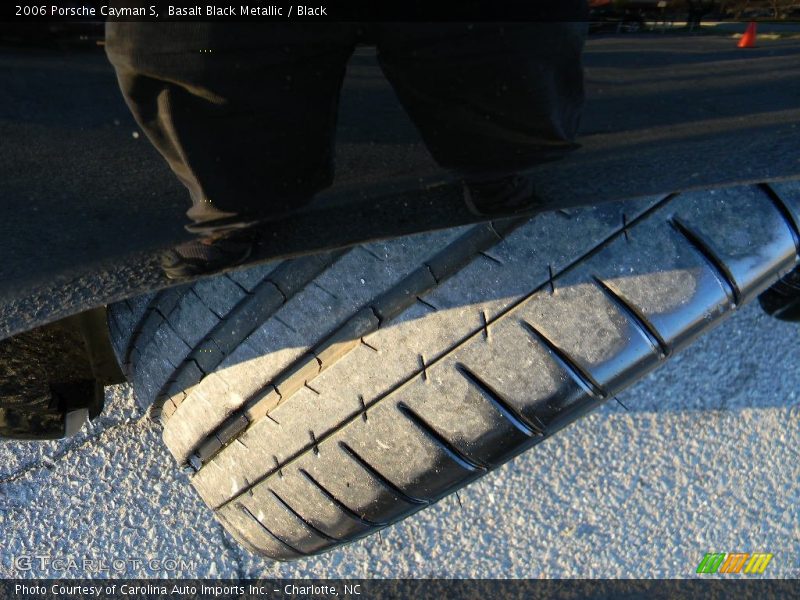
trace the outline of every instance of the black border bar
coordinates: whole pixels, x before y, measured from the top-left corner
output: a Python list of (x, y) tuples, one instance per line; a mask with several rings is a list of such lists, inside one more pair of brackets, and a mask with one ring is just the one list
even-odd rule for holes
[(142, 599), (203, 600), (340, 598), (354, 600), (393, 599), (435, 600), (464, 598), (477, 600), (487, 598), (500, 600), (545, 598), (574, 599), (629, 599), (735, 598), (739, 599), (756, 598), (800, 598), (800, 586), (796, 580), (737, 579), (647, 580), (450, 580), (441, 579), (349, 580), (342, 579), (320, 580), (167, 580), (163, 579), (143, 580), (102, 579), (90, 580), (5, 580), (0, 583), (0, 591), (4, 598), (48, 600), (64, 600), (98, 598), (137, 600)]
[[(308, 23), (313, 22), (414, 22), (585, 21), (589, 16), (588, 0), (292, 0), (199, 0), (192, 1), (170, 0), (16, 0), (1, 7), (0, 21), (50, 22), (111, 20), (156, 22), (173, 21), (272, 22)], [(184, 11), (173, 10), (170, 17), (170, 7)], [(243, 7), (249, 7), (246, 16)], [(301, 12), (300, 7), (309, 9)]]
[[(363, 22), (543, 22), (587, 21), (592, 18), (589, 8), (590, 0), (293, 0), (193, 0), (17, 0), (0, 5), (0, 22), (101, 22), (107, 20), (145, 22), (282, 22), (286, 23)], [(683, 0), (666, 0), (663, 10), (657, 0), (615, 0), (618, 4), (609, 5), (624, 9), (627, 1), (634, 10), (643, 10), (647, 15), (686, 19), (689, 13)], [(756, 4), (768, 6), (767, 0), (756, 0)]]

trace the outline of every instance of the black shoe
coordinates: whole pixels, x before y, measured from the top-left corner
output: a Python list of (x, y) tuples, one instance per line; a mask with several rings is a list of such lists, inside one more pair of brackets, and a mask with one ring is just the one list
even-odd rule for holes
[(468, 209), (477, 216), (493, 218), (500, 217), (509, 217), (524, 214), (532, 214), (543, 209), (542, 202), (535, 193), (534, 184), (530, 178), (518, 174), (514, 174), (500, 178), (477, 181), (467, 181), (463, 184), (464, 198)]
[(244, 231), (215, 236), (211, 236), (183, 243), (161, 254), (161, 266), (168, 279), (182, 279), (217, 272), (227, 268), (239, 265), (246, 261), (252, 253), (256, 240), (255, 234), (251, 231)]
[(760, 295), (759, 300), (761, 306), (766, 313), (778, 319), (786, 321), (800, 322), (800, 266), (786, 275), (775, 284)]

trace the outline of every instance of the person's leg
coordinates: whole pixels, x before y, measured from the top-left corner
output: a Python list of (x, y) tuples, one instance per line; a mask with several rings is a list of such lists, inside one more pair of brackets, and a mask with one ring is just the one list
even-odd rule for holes
[(500, 23), (431, 25), (415, 24), (377, 26), (380, 64), (437, 162), (472, 183), (471, 208), (481, 214), (478, 204), (490, 207), (485, 212), (491, 215), (493, 202), (499, 202), (500, 209), (524, 205), (533, 193), (531, 184), (517, 174), (540, 163), (561, 158), (577, 147), (574, 142), (584, 101), (582, 56), (586, 24), (576, 23)]
[(298, 207), (332, 182), (334, 137), (339, 94), (345, 67), (354, 45), (352, 26), (249, 25), (218, 23), (109, 23), (107, 27), (107, 54), (115, 67), (122, 92), (139, 125), (192, 195), (193, 206), (187, 213), (194, 223), (190, 230), (209, 235), (251, 222), (274, 219)]

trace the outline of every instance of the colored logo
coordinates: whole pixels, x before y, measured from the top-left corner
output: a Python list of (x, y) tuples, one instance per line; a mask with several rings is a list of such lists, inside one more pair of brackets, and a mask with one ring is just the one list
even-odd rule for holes
[(772, 559), (774, 554), (768, 553), (707, 553), (700, 562), (695, 572), (704, 574), (725, 573), (762, 574)]

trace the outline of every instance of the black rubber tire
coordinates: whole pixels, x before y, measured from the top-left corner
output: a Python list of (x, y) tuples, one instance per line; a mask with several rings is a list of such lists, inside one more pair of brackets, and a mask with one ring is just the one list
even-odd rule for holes
[(792, 322), (800, 322), (800, 268), (796, 268), (782, 278), (759, 296), (759, 301), (762, 308), (769, 315), (780, 320)]
[(163, 421), (165, 442), (180, 465), (191, 466), (193, 485), (231, 534), (247, 547), (272, 558), (289, 559), (314, 554), (368, 535), (451, 493), (551, 435), (643, 376), (738, 306), (751, 300), (795, 264), (797, 249), (795, 210), (764, 185), (660, 197), (426, 234), (237, 271), (109, 307), (114, 346), (139, 400)]

